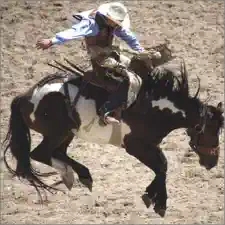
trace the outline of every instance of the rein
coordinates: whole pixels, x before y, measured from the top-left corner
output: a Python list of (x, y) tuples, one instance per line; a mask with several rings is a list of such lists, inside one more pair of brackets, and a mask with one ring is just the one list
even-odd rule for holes
[(207, 148), (203, 147), (199, 148), (199, 150), (198, 151), (203, 154), (206, 155), (215, 156), (219, 156), (220, 148), (218, 145), (217, 147), (211, 148)]

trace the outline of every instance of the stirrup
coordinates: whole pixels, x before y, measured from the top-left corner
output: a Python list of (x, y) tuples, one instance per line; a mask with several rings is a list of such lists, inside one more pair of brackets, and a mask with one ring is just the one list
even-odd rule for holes
[(120, 121), (116, 119), (115, 118), (110, 116), (106, 116), (104, 119), (104, 123), (107, 124), (120, 124)]
[(100, 117), (100, 121), (99, 119), (100, 124), (105, 124), (103, 125), (112, 124), (120, 124), (120, 121), (114, 117), (109, 115), (112, 111), (104, 113), (103, 112), (99, 113), (101, 114)]
[(110, 112), (109, 112), (101, 116), (100, 117), (100, 122), (99, 120), (100, 124), (106, 125), (109, 124), (120, 124), (120, 121), (113, 117), (108, 115)]

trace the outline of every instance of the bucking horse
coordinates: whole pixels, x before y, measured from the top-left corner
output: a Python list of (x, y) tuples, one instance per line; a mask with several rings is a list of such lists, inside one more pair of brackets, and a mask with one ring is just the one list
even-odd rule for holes
[[(167, 191), (166, 187), (167, 165), (167, 160), (162, 150), (159, 146), (162, 140), (172, 131), (179, 128), (185, 128), (190, 139), (189, 145), (199, 157), (199, 163), (208, 170), (216, 166), (218, 162), (219, 152), (219, 136), (224, 120), (221, 101), (217, 106), (210, 105), (206, 102), (202, 102), (199, 98), (200, 79), (198, 89), (195, 95), (191, 96), (189, 92), (188, 76), (184, 60), (176, 64), (174, 69), (173, 63), (176, 58), (172, 57), (166, 44), (155, 47), (161, 54), (162, 58), (158, 61), (147, 56), (143, 58), (134, 54), (128, 67), (144, 80), (136, 102), (127, 109), (122, 112), (120, 124), (109, 124), (103, 127), (99, 122), (99, 109), (107, 99), (110, 93), (105, 89), (85, 80), (83, 76), (84, 71), (75, 66), (73, 72), (60, 71), (46, 77), (40, 81), (26, 92), (14, 98), (11, 104), (11, 113), (8, 132), (4, 142), (4, 159), (6, 166), (14, 175), (27, 180), (35, 187), (40, 195), (40, 189), (51, 191), (53, 187), (44, 183), (41, 178), (41, 174), (34, 169), (31, 164), (32, 159), (60, 170), (62, 179), (68, 190), (72, 188), (74, 180), (74, 172), (78, 174), (79, 181), (91, 190), (93, 181), (91, 174), (88, 168), (67, 155), (67, 148), (75, 136), (91, 142), (110, 144), (121, 147), (149, 168), (155, 172), (155, 178), (147, 187), (142, 196), (144, 202), (147, 208), (152, 204), (156, 213), (163, 217), (167, 208)], [(31, 151), (31, 141), (30, 128), (42, 135), (43, 139), (39, 145)], [(18, 162), (15, 170), (7, 161), (6, 153), (9, 149)], [(71, 105), (76, 99), (76, 104), (72, 107)]]

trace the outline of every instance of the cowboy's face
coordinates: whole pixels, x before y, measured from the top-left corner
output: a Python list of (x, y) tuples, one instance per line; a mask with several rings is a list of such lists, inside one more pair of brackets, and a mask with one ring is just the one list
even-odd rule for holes
[(105, 16), (106, 15), (101, 15), (102, 18), (106, 25), (113, 29), (115, 29), (121, 27), (119, 24), (109, 17)]
[(111, 19), (106, 17), (106, 21), (108, 26), (111, 28), (116, 29), (122, 27), (120, 25)]

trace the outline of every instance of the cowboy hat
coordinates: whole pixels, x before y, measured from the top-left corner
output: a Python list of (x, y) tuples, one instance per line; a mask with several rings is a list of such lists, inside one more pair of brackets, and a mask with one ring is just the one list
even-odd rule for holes
[(117, 2), (113, 2), (111, 3), (107, 3), (100, 5), (98, 9), (97, 8), (97, 12), (103, 15), (109, 19), (116, 23), (122, 27), (126, 29), (129, 29), (130, 27), (130, 22), (127, 8), (121, 3)]

